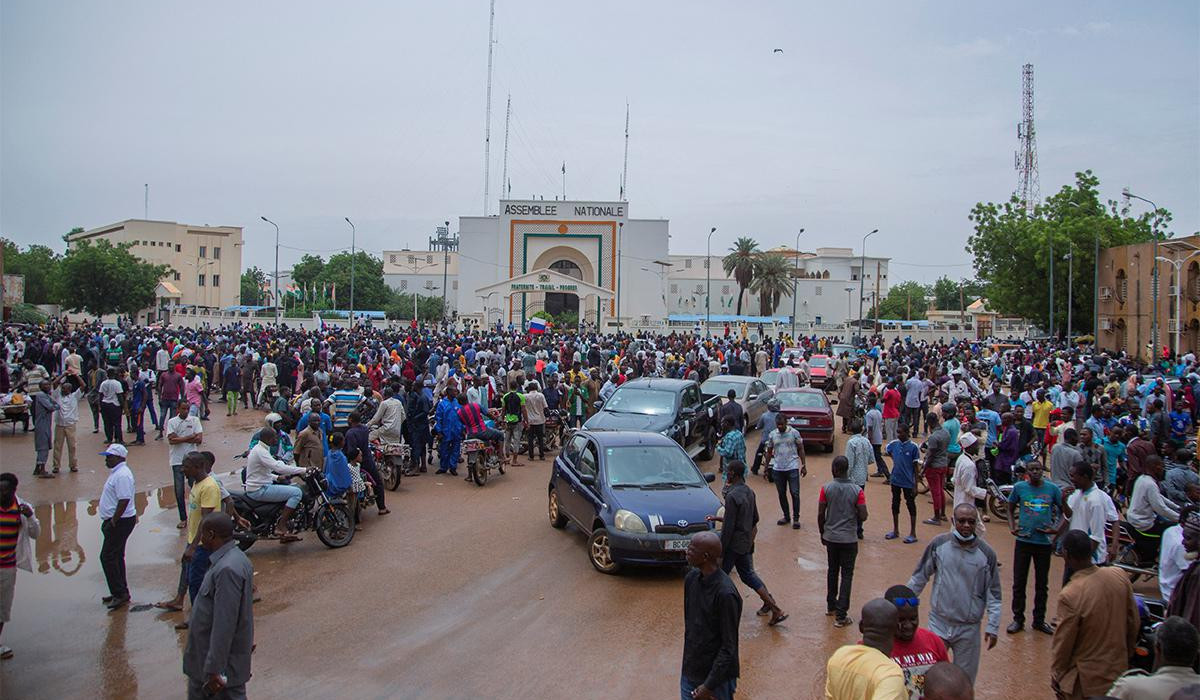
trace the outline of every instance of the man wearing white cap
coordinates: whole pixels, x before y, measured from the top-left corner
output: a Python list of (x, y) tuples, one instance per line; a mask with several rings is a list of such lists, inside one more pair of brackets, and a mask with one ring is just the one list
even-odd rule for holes
[(98, 508), (103, 538), (100, 560), (110, 594), (101, 600), (111, 610), (115, 610), (127, 604), (130, 598), (126, 577), (125, 560), (125, 546), (136, 522), (136, 513), (134, 505), (135, 481), (132, 473), (126, 462), (128, 453), (124, 444), (112, 443), (101, 455), (105, 456), (105, 462), (110, 471), (103, 488)]
[(975, 459), (979, 449), (979, 442), (977, 436), (971, 432), (964, 432), (958, 440), (962, 450), (955, 463), (953, 482), (954, 489), (953, 506), (956, 507), (964, 503), (975, 505), (976, 499), (984, 499), (987, 494), (986, 490), (977, 485), (977, 469)]

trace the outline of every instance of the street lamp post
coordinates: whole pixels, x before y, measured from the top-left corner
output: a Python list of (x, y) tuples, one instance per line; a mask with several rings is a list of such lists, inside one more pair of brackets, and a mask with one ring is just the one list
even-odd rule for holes
[(705, 265), (706, 271), (706, 317), (704, 333), (704, 337), (708, 337), (710, 328), (711, 306), (711, 239), (717, 228), (712, 226), (707, 240)]
[(350, 297), (349, 312), (350, 328), (353, 329), (355, 325), (354, 315), (355, 305), (354, 301), (355, 283), (355, 264), (356, 250), (355, 246), (356, 236), (356, 229), (353, 223), (348, 217), (344, 217), (345, 221), (349, 224), (352, 230), (352, 249), (351, 266)]
[(863, 237), (860, 262), (860, 270), (859, 274), (860, 280), (859, 298), (858, 327), (856, 330), (861, 330), (863, 296), (864, 292), (865, 274), (865, 247), (867, 239), (872, 235), (878, 232), (878, 229), (874, 229)]
[[(414, 257), (414, 261), (411, 265), (412, 273), (414, 277), (420, 274), (420, 271), (426, 268), (436, 266), (438, 263), (426, 263), (422, 264), (417, 262)], [(412, 293), (414, 307), (413, 320), (419, 322), (417, 311), (417, 293), (418, 287), (414, 286)], [(411, 264), (397, 263), (403, 267), (408, 268)], [(416, 282), (415, 278), (413, 281)]]
[(263, 216), (259, 216), (262, 220), (274, 226), (276, 234), (275, 239), (275, 259), (273, 283), (274, 290), (272, 299), (275, 310), (275, 323), (277, 327), (280, 323), (280, 310), (278, 300), (279, 262), (279, 228), (277, 224)]
[(796, 333), (797, 297), (797, 287), (798, 271), (799, 251), (798, 247), (801, 234), (806, 230), (802, 227), (796, 235), (796, 243), (794, 249), (794, 266), (792, 274), (793, 278), (793, 286), (792, 295), (793, 301), (791, 334), (793, 342), (795, 341)]
[(1172, 260), (1164, 257), (1156, 257), (1157, 261), (1165, 262), (1172, 265), (1175, 271), (1175, 288), (1176, 303), (1175, 314), (1176, 326), (1174, 336), (1174, 352), (1177, 357), (1182, 354), (1180, 345), (1181, 307), (1182, 292), (1183, 288), (1181, 272), (1182, 265), (1188, 260), (1194, 256), (1200, 254), (1200, 250), (1191, 252), (1186, 258)]
[(1073, 328), (1072, 321), (1073, 285), (1073, 249), (1069, 244), (1069, 252), (1063, 258), (1068, 261), (1068, 283), (1067, 314), (1066, 338), (1069, 347), (1072, 341)]
[[(1152, 304), (1153, 310), (1151, 332), (1151, 361), (1157, 354), (1158, 343), (1159, 293), (1159, 275), (1157, 261), (1161, 259), (1158, 254), (1159, 242), (1159, 235), (1155, 231), (1153, 245), (1153, 256), (1155, 260), (1152, 270)], [(1137, 199), (1152, 205), (1155, 215), (1158, 211), (1158, 206), (1152, 201), (1147, 198), (1131, 193), (1127, 187), (1121, 192), (1126, 199)]]
[(616, 302), (615, 307), (618, 334), (621, 329), (621, 301), (622, 279), (622, 267), (621, 263), (623, 236), (623, 222), (618, 222), (617, 247), (616, 272), (617, 273), (616, 296)]

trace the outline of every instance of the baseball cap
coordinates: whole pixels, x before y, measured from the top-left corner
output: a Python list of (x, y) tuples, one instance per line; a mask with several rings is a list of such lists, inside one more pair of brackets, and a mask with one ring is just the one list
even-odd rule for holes
[(99, 455), (114, 456), (124, 459), (129, 455), (127, 449), (124, 445), (117, 443), (113, 443), (108, 446), (105, 451), (100, 452)]

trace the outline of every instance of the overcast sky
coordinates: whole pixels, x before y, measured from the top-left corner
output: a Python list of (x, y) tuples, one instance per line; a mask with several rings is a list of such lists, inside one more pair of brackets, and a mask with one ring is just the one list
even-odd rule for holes
[[(568, 199), (617, 199), (626, 101), (631, 109), (628, 192), (631, 216), (670, 219), (672, 253), (703, 253), (707, 230), (715, 225), (714, 252), (747, 234), (765, 247), (794, 242), (797, 229), (807, 228), (800, 247), (860, 246), (861, 234), (879, 227), (867, 250), (894, 258), (893, 280), (970, 276), (967, 213), (977, 200), (1005, 200), (1014, 190), (1022, 63), (1035, 64), (1037, 133), (1043, 196), (1071, 182), (1074, 171), (1092, 168), (1111, 199), (1126, 185), (1174, 212), (1176, 236), (1200, 227), (1200, 2), (1173, 2), (697, 2), (497, 0), (493, 102), (491, 213), (500, 194), (506, 95), (513, 96), (508, 172), (514, 198), (561, 195), (563, 160)], [(274, 230), (258, 218), (272, 217), (282, 228), (282, 268), (308, 250), (326, 252), (349, 244), (345, 215), (358, 225), (358, 245), (370, 251), (423, 246), (436, 224), (483, 211), (483, 145), (488, 19), (487, 0), (423, 2), (62, 2), (0, 1), (0, 236), (62, 247), (61, 233), (143, 216), (143, 183), (150, 183), (150, 218), (245, 227), (244, 266), (272, 267)]]

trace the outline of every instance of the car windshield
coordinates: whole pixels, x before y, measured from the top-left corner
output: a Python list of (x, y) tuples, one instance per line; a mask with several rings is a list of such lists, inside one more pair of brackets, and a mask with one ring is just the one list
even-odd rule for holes
[(812, 357), (809, 361), (810, 367), (818, 368), (822, 368), (826, 366), (826, 358), (820, 357)]
[(673, 392), (654, 390), (645, 388), (623, 387), (616, 390), (604, 405), (604, 410), (621, 413), (629, 413), (651, 415), (667, 415), (673, 413), (675, 396)]
[(779, 381), (779, 376), (780, 372), (777, 370), (771, 370), (764, 373), (760, 378), (761, 381), (770, 387), (773, 387), (777, 385)]
[(705, 381), (701, 386), (701, 391), (706, 394), (717, 395), (723, 397), (727, 396), (729, 390), (734, 390), (736, 398), (742, 398), (747, 384), (742, 383), (722, 380), (718, 378)]
[(708, 487), (692, 460), (679, 447), (672, 445), (638, 445), (606, 448), (605, 461), (609, 485), (616, 487), (662, 488)]
[(805, 391), (786, 391), (778, 394), (776, 397), (780, 402), (781, 408), (785, 409), (794, 408), (825, 408), (824, 398), (819, 394)]

